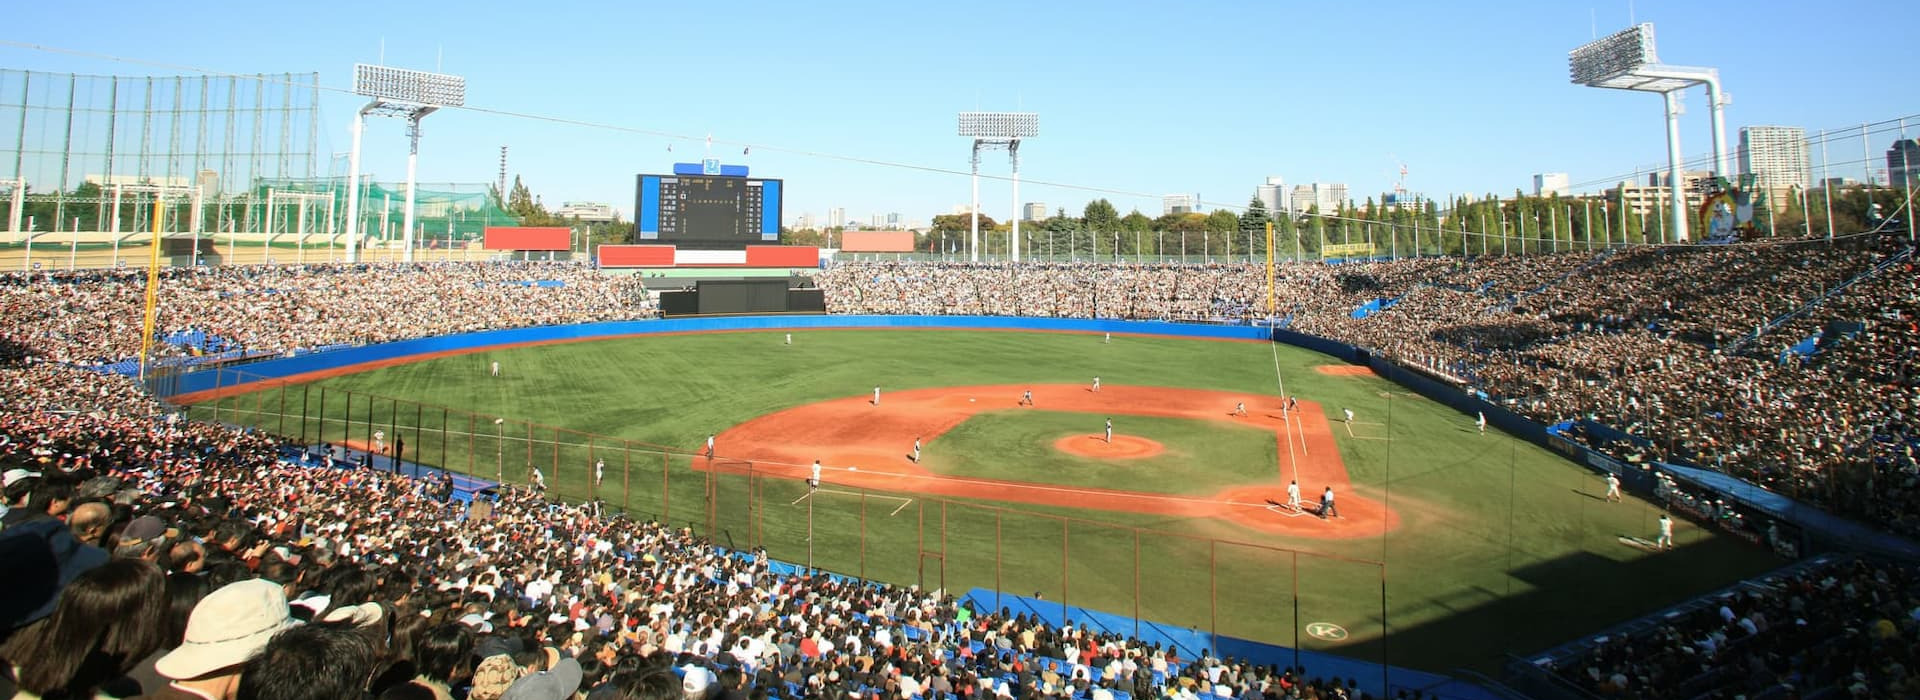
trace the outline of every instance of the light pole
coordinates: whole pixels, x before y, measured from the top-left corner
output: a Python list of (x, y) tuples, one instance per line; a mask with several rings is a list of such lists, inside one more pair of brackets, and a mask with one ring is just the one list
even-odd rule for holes
[(360, 147), (365, 118), (369, 115), (405, 118), (408, 124), (409, 148), (406, 192), (403, 211), (403, 261), (411, 262), (413, 258), (416, 178), (421, 119), (444, 106), (464, 106), (465, 82), (464, 77), (366, 64), (355, 64), (355, 94), (374, 98), (357, 112), (352, 127), (352, 145), (349, 158), (347, 217), (347, 262), (356, 262), (359, 227), (359, 173)]
[(958, 114), (958, 135), (973, 138), (971, 162), (972, 193), (969, 244), (971, 261), (979, 262), (979, 152), (984, 148), (1004, 148), (1009, 152), (1012, 169), (1012, 199), (1014, 208), (1009, 243), (1011, 262), (1018, 262), (1020, 258), (1019, 243), (1020, 223), (1019, 200), (1019, 151), (1020, 139), (1038, 137), (1038, 113), (1012, 112), (963, 112)]
[(1569, 53), (1571, 82), (1584, 86), (1658, 93), (1662, 95), (1665, 108), (1669, 160), (1668, 177), (1672, 202), (1670, 208), (1672, 241), (1688, 240), (1684, 185), (1682, 180), (1679, 117), (1683, 113), (1678, 93), (1696, 85), (1705, 85), (1709, 94), (1715, 175), (1722, 178), (1730, 176), (1725, 141), (1723, 108), (1731, 101), (1722, 91), (1716, 69), (1659, 64), (1655, 49), (1654, 32), (1652, 23), (1643, 23), (1579, 47)]

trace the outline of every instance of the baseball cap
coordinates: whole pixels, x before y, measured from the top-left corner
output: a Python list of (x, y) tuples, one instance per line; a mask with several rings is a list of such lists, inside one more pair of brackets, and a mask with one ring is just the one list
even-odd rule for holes
[(120, 539), (121, 545), (147, 542), (163, 536), (167, 529), (166, 522), (155, 516), (147, 515), (133, 519), (122, 532)]
[(172, 679), (191, 679), (246, 662), (261, 652), (274, 634), (299, 623), (291, 617), (281, 584), (263, 579), (250, 579), (232, 583), (214, 591), (196, 605), (190, 614), (182, 645), (157, 660), (154, 668), (161, 676)]
[(510, 656), (502, 654), (485, 657), (476, 668), (472, 676), (470, 700), (498, 700), (524, 675), (526, 670), (516, 664)]
[(502, 696), (502, 700), (567, 700), (578, 690), (583, 678), (582, 668), (576, 659), (569, 657), (562, 660), (550, 670), (528, 675), (513, 683)]
[(30, 478), (38, 478), (42, 476), (42, 472), (32, 471), (22, 468), (8, 469), (4, 473), (4, 487), (10, 487), (19, 481)]

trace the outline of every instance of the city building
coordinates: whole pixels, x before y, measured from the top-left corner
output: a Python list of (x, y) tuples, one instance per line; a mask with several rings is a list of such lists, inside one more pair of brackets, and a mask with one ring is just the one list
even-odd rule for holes
[(844, 228), (847, 224), (845, 209), (841, 207), (836, 207), (829, 210), (827, 224), (827, 228)]
[[(1638, 213), (1650, 214), (1664, 210), (1671, 197), (1667, 174), (1663, 173), (1651, 173), (1645, 186), (1627, 181), (1612, 189), (1607, 190), (1602, 194), (1608, 201), (1620, 201), (1624, 195), (1625, 206)], [(1712, 171), (1682, 171), (1682, 187), (1688, 208), (1697, 210), (1704, 202), (1707, 189), (1714, 179)]]
[(1296, 213), (1304, 213), (1315, 208), (1321, 213), (1333, 213), (1348, 202), (1348, 186), (1343, 183), (1320, 183), (1316, 182), (1294, 186), (1285, 204)]
[(1749, 126), (1741, 128), (1738, 152), (1740, 174), (1754, 176), (1756, 188), (1767, 194), (1769, 201), (1785, 201), (1797, 189), (1804, 190), (1811, 185), (1811, 169), (1804, 129), (1797, 127), (1775, 126)]
[(1255, 196), (1269, 212), (1278, 212), (1287, 211), (1291, 202), (1292, 191), (1285, 187), (1283, 178), (1279, 176), (1269, 176), (1262, 185), (1257, 186)]
[(1023, 212), (1022, 219), (1026, 221), (1038, 221), (1048, 219), (1047, 205), (1043, 202), (1028, 202), (1023, 207)]
[(616, 213), (610, 204), (594, 202), (564, 202), (562, 206), (554, 210), (553, 214), (558, 217), (565, 218), (576, 218), (583, 222), (610, 222), (615, 219)]
[(1889, 185), (1895, 187), (1906, 187), (1920, 183), (1920, 139), (1904, 139), (1895, 141), (1886, 154), (1886, 164)]
[(1571, 194), (1570, 189), (1569, 174), (1562, 172), (1557, 173), (1542, 173), (1533, 175), (1533, 195), (1539, 197), (1548, 197)]
[(1163, 195), (1163, 215), (1193, 213), (1198, 211), (1197, 196), (1188, 194)]

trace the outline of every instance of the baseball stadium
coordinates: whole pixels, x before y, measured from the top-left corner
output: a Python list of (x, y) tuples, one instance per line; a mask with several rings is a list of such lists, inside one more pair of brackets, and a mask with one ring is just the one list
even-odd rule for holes
[[(540, 217), (500, 182), (422, 184), (413, 179), (422, 118), (460, 119), (467, 83), (452, 74), (356, 65), (352, 167), (324, 175), (319, 74), (124, 76), (1, 71), (0, 135), (5, 240), (0, 242), (0, 464), (6, 472), (0, 550), (6, 697), (396, 698), (726, 700), (1135, 700), (1911, 697), (1919, 693), (1920, 484), (1913, 179), (1795, 191), (1798, 228), (1777, 221), (1767, 185), (1719, 163), (1698, 193), (1642, 206), (1619, 191), (1299, 213), (1245, 207), (1229, 229), (1105, 229), (1093, 218), (981, 225), (977, 180), (967, 229), (850, 232), (811, 244), (783, 222), (782, 203), (820, 184), (709, 156), (687, 163), (670, 151), (632, 178), (634, 220), (608, 230)], [(407, 181), (361, 178), (361, 130), (380, 115), (410, 122)], [(976, 149), (1017, 151), (1039, 128), (1031, 112), (963, 112), (958, 127)], [(1905, 141), (1904, 118), (1868, 124), (1846, 138)], [(160, 118), (173, 140), (113, 126)]]

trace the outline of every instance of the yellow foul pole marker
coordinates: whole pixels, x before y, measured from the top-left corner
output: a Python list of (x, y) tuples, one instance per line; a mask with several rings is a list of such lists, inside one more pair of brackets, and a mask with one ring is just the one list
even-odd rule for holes
[(161, 230), (164, 213), (164, 195), (156, 193), (156, 197), (152, 219), (152, 235), (150, 256), (145, 293), (144, 315), (139, 362), (139, 380), (145, 381), (149, 358), (153, 342), (157, 311), (157, 291), (161, 244)]
[(1267, 221), (1265, 225), (1266, 243), (1267, 308), (1268, 318), (1275, 316), (1274, 261), (1273, 251), (1274, 239), (1274, 229), (1272, 221)]

